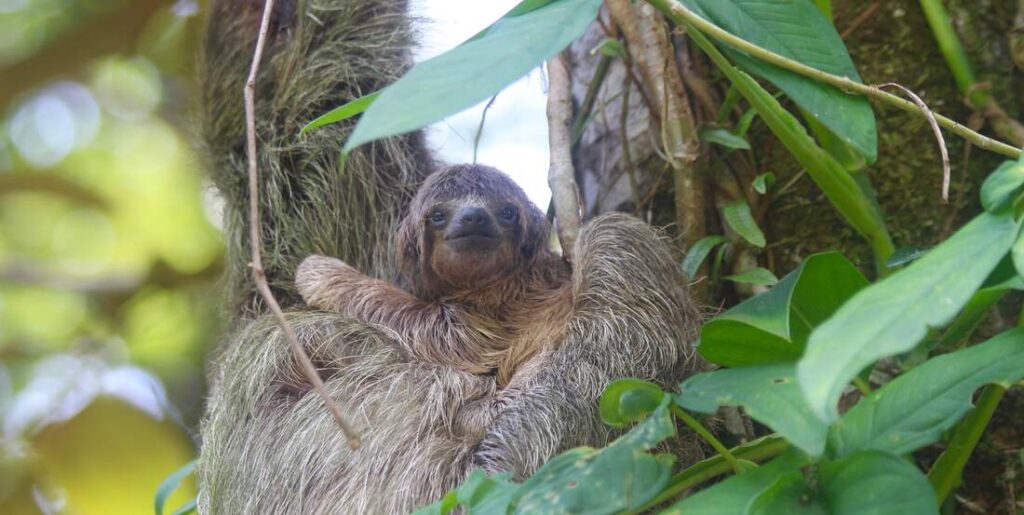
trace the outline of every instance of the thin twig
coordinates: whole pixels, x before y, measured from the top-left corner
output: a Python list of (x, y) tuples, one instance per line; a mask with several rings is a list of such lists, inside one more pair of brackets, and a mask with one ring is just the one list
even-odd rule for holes
[(549, 186), (552, 192), (552, 199), (555, 209), (559, 237), (564, 257), (570, 258), (581, 225), (580, 196), (575, 180), (571, 153), (572, 141), (570, 126), (572, 119), (571, 86), (569, 71), (561, 55), (556, 55), (547, 62), (549, 88), (547, 107), (547, 115), (549, 126), (550, 165), (548, 179)]
[[(912, 102), (874, 87), (843, 77), (830, 74), (768, 50), (732, 34), (718, 26), (702, 18), (675, 0), (648, 0), (649, 3), (678, 24), (690, 25), (713, 38), (745, 52), (765, 62), (833, 86), (847, 92), (869, 97), (891, 106), (916, 114), (920, 113), (919, 107)], [(973, 143), (977, 147), (1016, 159), (1021, 156), (1021, 149), (978, 133), (942, 115), (934, 114), (939, 125)]]
[(883, 0), (876, 0), (875, 2), (856, 17), (850, 24), (840, 35), (841, 39), (845, 40), (864, 23), (874, 15), (883, 4)]
[[(959, 186), (955, 194), (952, 207), (949, 211), (936, 244), (949, 238), (953, 231), (953, 226), (958, 215), (965, 205), (964, 200), (968, 178), (970, 161), (973, 147), (969, 142), (965, 142), (958, 183)], [(975, 130), (979, 129), (984, 124), (983, 117), (980, 113), (974, 113), (968, 121), (968, 126)]]
[(600, 58), (583, 100), (580, 105), (579, 111), (572, 125), (571, 134), (573, 143), (579, 140), (588, 122), (599, 92), (609, 71), (613, 58), (603, 54)]
[(477, 163), (478, 149), (482, 136), (488, 112), (495, 102), (499, 94), (494, 94), (483, 109), (478, 127), (474, 137), (473, 152), (473, 164)]
[(360, 445), (360, 436), (344, 417), (339, 406), (330, 396), (316, 369), (300, 343), (293, 329), (285, 317), (268, 284), (262, 264), (261, 253), (261, 245), (257, 156), (255, 121), (255, 83), (262, 57), (270, 20), (275, 0), (266, 0), (258, 37), (249, 74), (243, 91), (245, 104), (250, 212), (249, 213), (251, 256), (254, 281), (262, 297), (278, 322), (303, 370), (304, 374), (322, 399), (344, 433), (351, 448), (356, 450)]
[(909, 89), (897, 83), (885, 83), (877, 86), (879, 89), (889, 87), (895, 88), (900, 90), (913, 100), (919, 107), (926, 117), (932, 129), (940, 149), (942, 159), (943, 171), (942, 196), (944, 202), (948, 202), (951, 172), (948, 151), (940, 128), (933, 112), (919, 96)]
[(627, 171), (631, 194), (634, 204), (634, 214), (639, 218), (641, 211), (639, 185), (635, 168), (632, 160), (628, 130), (629, 122), (628, 117), (630, 112), (629, 99), (629, 95), (632, 83), (628, 75), (624, 75), (622, 87), (623, 93), (620, 113), (619, 128), (620, 142), (622, 150), (622, 160), (621, 167)]

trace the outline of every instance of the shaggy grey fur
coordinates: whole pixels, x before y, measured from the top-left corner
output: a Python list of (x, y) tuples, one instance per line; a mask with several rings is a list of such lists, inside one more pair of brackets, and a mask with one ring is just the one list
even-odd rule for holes
[[(199, 124), (210, 171), (227, 202), (230, 310), (235, 324), (212, 368), (213, 387), (202, 429), (199, 508), (202, 513), (401, 513), (430, 502), (458, 484), (474, 466), (526, 477), (557, 452), (579, 445), (602, 446), (616, 434), (598, 419), (596, 402), (604, 386), (615, 377), (634, 376), (673, 386), (696, 367), (690, 343), (700, 317), (680, 280), (667, 245), (651, 227), (624, 215), (607, 215), (586, 224), (576, 245), (573, 278), (573, 315), (556, 350), (540, 355), (514, 387), (499, 391), (493, 378), (411, 360), (390, 339), (395, 335), (339, 315), (314, 311), (293, 311), (288, 316), (332, 394), (362, 433), (364, 446), (353, 452), (316, 394), (311, 391), (274, 320), (262, 314), (247, 268), (245, 169), (241, 92), (263, 0), (214, 0), (200, 78), (204, 92)], [(393, 80), (408, 63), (409, 31), (404, 2), (385, 0), (310, 0), (280, 5), (258, 90), (264, 257), (275, 291), (295, 308), (294, 266), (312, 252), (339, 257), (372, 276), (393, 277), (391, 237), (406, 203), (432, 164), (417, 135), (390, 140), (356, 152), (340, 172), (337, 151), (349, 127), (339, 126), (299, 138), (297, 129), (314, 116)], [(480, 427), (467, 419), (487, 421), (483, 431), (465, 429)]]

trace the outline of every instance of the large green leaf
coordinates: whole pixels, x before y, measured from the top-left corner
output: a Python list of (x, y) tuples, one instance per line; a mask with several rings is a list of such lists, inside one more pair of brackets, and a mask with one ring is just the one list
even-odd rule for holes
[(694, 243), (687, 251), (686, 255), (680, 265), (680, 269), (688, 279), (694, 279), (701, 265), (713, 248), (720, 244), (727, 243), (728, 239), (721, 235), (711, 235), (703, 238)]
[(747, 300), (706, 323), (701, 330), (699, 352), (705, 359), (724, 366), (732, 366), (793, 361), (801, 356), (808, 335), (813, 328), (825, 320), (848, 299), (868, 284), (862, 273), (839, 253), (831, 252), (811, 255), (797, 268), (784, 277), (769, 291)]
[(192, 474), (197, 462), (193, 460), (174, 472), (161, 483), (157, 490), (154, 501), (155, 515), (163, 515), (166, 503), (171, 494), (178, 488), (186, 477)]
[(614, 381), (605, 388), (599, 403), (599, 414), (604, 422), (615, 427), (623, 427), (628, 424), (642, 419), (658, 408), (661, 404), (666, 394), (662, 389), (655, 384), (648, 381), (634, 378), (625, 378)]
[[(675, 458), (670, 455), (653, 455), (646, 452), (664, 440), (675, 435), (676, 427), (669, 413), (670, 397), (665, 396), (659, 406), (641, 423), (603, 449), (584, 447), (572, 449), (553, 458), (522, 484), (511, 483), (507, 474), (489, 477), (481, 473), (471, 474), (463, 484), (440, 501), (417, 511), (419, 515), (445, 515), (460, 505), (475, 513), (547, 513), (556, 514), (581, 513), (608, 514), (638, 509), (659, 494), (669, 481)], [(624, 383), (615, 391), (619, 393), (645, 388), (643, 382)]]
[(522, 495), (515, 507), (515, 513), (530, 514), (537, 513), (554, 514), (573, 513), (608, 514), (637, 509), (660, 493), (670, 478), (674, 457), (670, 455), (652, 455), (645, 452), (675, 434), (675, 424), (668, 411), (670, 398), (666, 397), (659, 408), (642, 423), (603, 449), (580, 448), (556, 457), (550, 461), (522, 485)]
[(722, 208), (723, 217), (728, 226), (732, 229), (745, 240), (751, 244), (758, 247), (764, 247), (766, 244), (766, 238), (754, 219), (749, 206), (746, 201), (741, 199), (727, 203)]
[(1013, 201), (1024, 191), (1024, 159), (1017, 161), (1008, 161), (999, 166), (984, 182), (981, 189), (981, 201), (984, 208), (989, 212), (996, 213), (1012, 205)]
[(750, 150), (750, 144), (745, 138), (734, 133), (724, 128), (704, 126), (699, 129), (698, 135), (701, 140), (720, 145), (730, 149), (737, 149)]
[(348, 102), (320, 116), (308, 123), (301, 129), (300, 135), (323, 126), (339, 122), (365, 112), (377, 99), (380, 95), (380, 91), (377, 91)]
[(1024, 278), (1024, 231), (1018, 236), (1018, 237), (1011, 250), (1013, 264), (1019, 277)]
[(813, 411), (823, 420), (831, 422), (838, 417), (836, 405), (843, 389), (862, 369), (879, 359), (913, 349), (926, 334), (929, 328), (940, 327), (950, 322), (1006, 254), (1018, 234), (1018, 225), (1011, 216), (999, 216), (983, 213), (949, 239), (909, 266), (886, 279), (863, 290), (846, 303), (828, 320), (813, 331), (803, 356), (797, 365), (797, 376), (801, 387)]
[(474, 470), (462, 485), (445, 496), (441, 501), (414, 511), (414, 515), (446, 515), (459, 506), (466, 507), (474, 512), (485, 513), (508, 513), (512, 502), (522, 486), (511, 481), (508, 473), (489, 476), (479, 470)]
[(790, 363), (783, 364), (752, 366), (717, 370), (696, 375), (683, 382), (675, 399), (678, 404), (686, 409), (704, 413), (713, 413), (721, 406), (741, 406), (748, 415), (776, 431), (793, 444), (812, 456), (820, 455), (824, 449), (828, 427), (809, 410), (795, 380), (794, 364)]
[(809, 463), (809, 458), (798, 451), (790, 450), (767, 464), (739, 475), (732, 477), (687, 497), (661, 513), (661, 515), (733, 515), (747, 513), (748, 509), (761, 494), (780, 482), (784, 482), (795, 476), (801, 476), (801, 468)]
[(344, 148), (346, 152), (359, 145), (376, 139), (408, 132), (440, 120), (489, 98), (561, 50), (583, 33), (595, 17), (602, 0), (558, 0), (547, 2), (525, 2), (487, 29), (463, 44), (445, 53), (416, 65), (399, 80), (385, 89), (366, 111)]
[(937, 440), (942, 433), (960, 419), (971, 406), (972, 393), (981, 386), (988, 383), (1010, 384), (1024, 376), (1024, 328), (1017, 328), (1004, 333), (984, 343), (956, 352), (933, 358), (870, 394), (843, 415), (832, 428), (829, 435), (829, 450), (832, 455), (842, 457), (861, 450), (874, 449), (896, 454), (909, 453)]
[(778, 279), (771, 271), (761, 267), (756, 267), (736, 274), (724, 277), (728, 280), (739, 283), (750, 284), (764, 286), (771, 286), (778, 283)]
[(777, 482), (753, 499), (746, 511), (747, 515), (828, 515), (828, 511), (816, 497), (813, 489), (802, 474), (792, 472), (779, 478)]
[(831, 515), (921, 515), (938, 514), (934, 491), (925, 476), (911, 463), (899, 457), (875, 451), (865, 451), (840, 460), (823, 463), (820, 469), (820, 482), (821, 500)]
[[(756, 45), (820, 70), (860, 82), (860, 78), (842, 40), (832, 24), (809, 0), (681, 0), (687, 7), (722, 28)], [(838, 89), (756, 59), (743, 52), (724, 46), (731, 59), (747, 70), (772, 82), (808, 113), (863, 155), (868, 163), (873, 163), (877, 156), (877, 137), (875, 121), (870, 105), (865, 98), (848, 94)]]

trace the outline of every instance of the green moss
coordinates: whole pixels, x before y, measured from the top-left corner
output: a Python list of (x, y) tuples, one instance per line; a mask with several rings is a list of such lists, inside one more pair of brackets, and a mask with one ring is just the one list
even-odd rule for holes
[[(945, 133), (952, 167), (952, 184), (949, 204), (941, 200), (942, 169), (939, 149), (928, 124), (923, 118), (874, 104), (879, 130), (879, 159), (868, 171), (897, 247), (929, 247), (947, 236), (947, 224), (954, 229), (978, 212), (977, 190), (982, 180), (1004, 158), (972, 148), (964, 176), (965, 144), (957, 136)], [(964, 123), (973, 115), (962, 98), (916, 1), (895, 0), (887, 2), (847, 38), (848, 48), (866, 83), (897, 82), (915, 91), (935, 110)], [(768, 215), (770, 241), (779, 242), (772, 250), (778, 269), (788, 270), (809, 254), (826, 249), (840, 249), (866, 270), (873, 268), (868, 246), (841, 219), (809, 178), (799, 179), (790, 192), (775, 201)], [(952, 2), (959, 29), (964, 29), (964, 42), (980, 80), (991, 81), (995, 98), (1012, 114), (1018, 113), (1022, 75), (1014, 71), (1006, 49), (1005, 36), (1012, 16), (996, 15), (1015, 9), (1014, 0), (987, 0), (979, 2)], [(777, 143), (770, 155), (762, 156), (763, 168), (775, 171), (783, 185), (800, 169)], [(836, 21), (841, 32), (874, 2), (856, 0)]]

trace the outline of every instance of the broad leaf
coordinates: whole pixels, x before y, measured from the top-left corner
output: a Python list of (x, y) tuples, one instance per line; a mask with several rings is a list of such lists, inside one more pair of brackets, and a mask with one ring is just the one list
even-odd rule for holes
[(1014, 266), (1019, 277), (1024, 278), (1024, 231), (1022, 231), (1013, 246), (1011, 252)]
[(166, 503), (171, 494), (178, 489), (184, 479), (192, 474), (197, 463), (194, 459), (174, 472), (163, 481), (158, 488), (154, 500), (154, 507), (156, 515), (163, 515)]
[(658, 408), (665, 396), (665, 392), (655, 384), (641, 379), (626, 378), (614, 381), (606, 387), (600, 399), (599, 412), (602, 419), (605, 423), (617, 427), (622, 427), (630, 423), (640, 420)]
[(834, 316), (814, 330), (797, 368), (797, 378), (812, 409), (823, 420), (830, 422), (837, 418), (836, 404), (843, 389), (860, 371), (880, 358), (910, 351), (923, 339), (929, 328), (940, 327), (950, 322), (1006, 254), (1018, 234), (1018, 224), (1009, 216), (999, 216), (983, 213), (949, 239), (906, 268), (860, 292), (840, 308)]
[(753, 499), (746, 512), (749, 515), (825, 515), (829, 513), (819, 500), (815, 498), (815, 492), (801, 473), (792, 472), (779, 478), (776, 483)]
[(591, 54), (598, 53), (610, 57), (625, 59), (627, 56), (624, 46), (618, 39), (606, 38), (591, 50)]
[(1024, 328), (1017, 328), (1006, 332), (986, 342), (963, 350), (933, 358), (897, 378), (882, 388), (873, 392), (844, 414), (831, 429), (829, 436), (829, 450), (832, 455), (841, 457), (863, 450), (874, 449), (899, 455), (912, 452), (937, 440), (943, 432), (957, 422), (970, 407), (973, 392), (982, 385), (989, 383), (1010, 384), (1024, 376)]
[(732, 477), (687, 497), (661, 513), (663, 515), (733, 515), (746, 513), (751, 504), (764, 492), (778, 483), (801, 473), (801, 468), (808, 464), (809, 458), (798, 451), (790, 450), (765, 465)]
[(698, 132), (699, 138), (705, 141), (726, 147), (730, 149), (737, 149), (748, 150), (751, 148), (749, 143), (746, 139), (723, 128), (717, 127), (709, 127), (705, 126), (700, 128)]
[(754, 190), (761, 195), (765, 194), (770, 186), (775, 183), (776, 177), (771, 171), (757, 175), (752, 183), (752, 185)]
[(766, 243), (765, 236), (754, 219), (749, 206), (745, 200), (738, 200), (727, 203), (722, 209), (724, 220), (738, 235), (751, 244), (758, 247), (764, 247)]
[(901, 247), (895, 251), (885, 265), (889, 268), (897, 268), (908, 264), (916, 260), (927, 253), (929, 249), (921, 249), (913, 247)]
[(485, 513), (508, 513), (512, 502), (519, 492), (521, 485), (511, 482), (510, 474), (506, 473), (493, 476), (488, 476), (480, 470), (474, 470), (462, 485), (448, 494), (439, 502), (416, 510), (413, 515), (446, 515), (459, 506), (465, 507), (474, 512)]
[(670, 398), (666, 398), (658, 409), (642, 423), (603, 449), (579, 448), (559, 456), (550, 461), (522, 485), (522, 495), (515, 507), (515, 513), (531, 514), (536, 513), (554, 514), (569, 513), (608, 514), (637, 509), (660, 493), (670, 478), (674, 457), (670, 455), (652, 455), (645, 452), (675, 434), (675, 424), (668, 411)]
[(761, 267), (756, 267), (736, 274), (725, 277), (725, 279), (735, 282), (755, 285), (770, 286), (778, 283), (778, 278), (770, 271)]
[(824, 450), (828, 428), (807, 407), (795, 379), (794, 364), (782, 364), (741, 367), (717, 370), (696, 375), (683, 382), (674, 401), (685, 409), (705, 413), (713, 413), (721, 406), (740, 406), (751, 417), (776, 431), (790, 442), (812, 456), (820, 455)]
[(416, 65), (399, 80), (382, 91), (379, 97), (366, 111), (344, 148), (348, 151), (365, 142), (411, 131), (463, 110), (489, 98), (563, 49), (580, 35), (595, 19), (602, 0), (558, 0), (524, 3), (477, 36), (450, 51)]
[(991, 213), (996, 213), (1012, 205), (1013, 201), (1024, 191), (1024, 159), (1014, 162), (1005, 162), (987, 177), (981, 188), (981, 201), (984, 208)]
[(188, 515), (193, 513), (197, 513), (197, 499), (192, 499), (177, 509), (172, 515)]
[(811, 255), (796, 269), (788, 274), (767, 292), (747, 300), (706, 323), (702, 328), (698, 350), (703, 357), (717, 364), (728, 366), (794, 361), (800, 357), (811, 330), (830, 316), (848, 299), (868, 284), (862, 273), (839, 253), (831, 252)]
[(680, 265), (680, 269), (688, 279), (694, 279), (702, 263), (713, 248), (718, 245), (729, 241), (726, 237), (719, 235), (711, 235), (703, 238), (694, 243), (687, 252), (685, 257)]
[(800, 113), (811, 133), (822, 148), (835, 158), (844, 168), (852, 173), (862, 171), (868, 164), (865, 157), (811, 114), (804, 109), (800, 109)]
[[(810, 1), (744, 0), (681, 0), (685, 5), (698, 14), (733, 34), (761, 47), (828, 73), (862, 82), (842, 40), (830, 21)], [(875, 120), (869, 103), (865, 98), (848, 94), (836, 88), (761, 61), (744, 53), (723, 45), (731, 59), (747, 70), (770, 81), (783, 91), (799, 106), (863, 155), (868, 163), (873, 163), (877, 156), (877, 138)]]
[(959, 347), (970, 336), (993, 306), (1005, 295), (1012, 290), (1024, 290), (1024, 278), (1018, 275), (1008, 255), (999, 264), (985, 281), (980, 289), (974, 293), (954, 320), (940, 337), (927, 343), (927, 351), (937, 348), (948, 350)]
[(342, 121), (364, 112), (375, 102), (380, 95), (380, 91), (377, 91), (346, 103), (318, 117), (303, 127), (299, 133), (302, 134), (320, 127)]
[(911, 463), (899, 457), (875, 451), (866, 451), (835, 461), (825, 463), (820, 467), (821, 500), (830, 515), (926, 515), (939, 513), (934, 491), (925, 476)]

